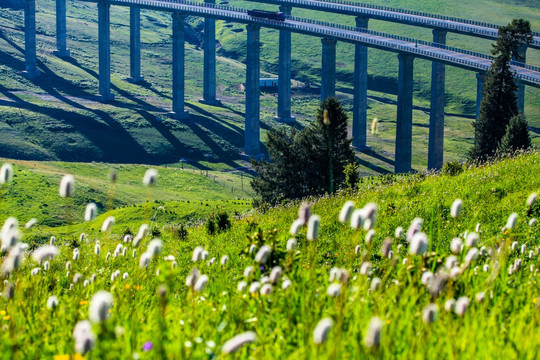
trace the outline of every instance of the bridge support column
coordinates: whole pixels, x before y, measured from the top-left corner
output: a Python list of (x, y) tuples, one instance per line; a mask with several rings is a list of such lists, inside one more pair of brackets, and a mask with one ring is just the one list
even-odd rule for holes
[(53, 51), (54, 55), (55, 55), (61, 58), (70, 57), (70, 52), (67, 48), (66, 31), (67, 33), (66, 18), (66, 0), (56, 0), (56, 40), (57, 50)]
[(323, 38), (321, 39), (322, 45), (322, 67), (321, 90), (321, 101), (324, 101), (326, 98), (335, 96), (336, 63), (336, 40), (332, 39)]
[[(518, 80), (516, 83), (518, 87), (517, 94), (517, 100), (518, 108), (519, 112), (523, 114), (524, 113), (525, 101), (525, 86), (522, 82)], [(518, 46), (518, 53), (514, 60), (524, 63), (526, 63), (526, 59), (527, 45), (522, 44)]]
[(247, 25), (247, 47), (246, 70), (246, 93), (245, 118), (244, 151), (246, 155), (255, 156), (260, 154), (260, 85), (259, 81), (260, 75), (260, 27), (255, 25)]
[(412, 116), (413, 94), (413, 69), (414, 57), (407, 54), (398, 54), (399, 64), (398, 87), (397, 121), (396, 130), (395, 161), (395, 173), (401, 173), (411, 172), (412, 167)]
[(185, 55), (184, 42), (184, 25), (185, 15), (178, 13), (172, 13), (172, 21), (173, 33), (172, 42), (173, 47), (172, 62), (172, 74), (173, 78), (172, 91), (172, 96), (173, 106), (170, 115), (173, 119), (182, 120), (187, 119), (189, 115), (188, 111), (184, 109), (184, 98), (185, 92), (184, 83), (185, 67), (184, 60)]
[[(366, 141), (367, 115), (367, 108), (368, 72), (367, 67), (368, 63), (368, 48), (362, 45), (356, 44), (355, 49), (354, 89), (353, 106), (353, 115), (352, 134), (353, 140), (352, 145), (359, 151), (371, 149), (367, 145)], [(367, 29), (369, 18), (357, 17), (356, 20), (356, 27)]]
[[(279, 59), (278, 82), (278, 104), (277, 115), (274, 120), (286, 123), (290, 123), (295, 121), (295, 118), (291, 116), (291, 32), (283, 30), (280, 30), (279, 35)], [(291, 6), (280, 6), (280, 11), (287, 15), (291, 14)]]
[(136, 6), (130, 6), (130, 76), (127, 80), (133, 83), (139, 83), (145, 79), (141, 76), (141, 52), (140, 29), (140, 8)]
[(114, 100), (114, 96), (111, 92), (110, 71), (110, 4), (104, 1), (99, 1), (97, 5), (98, 11), (98, 36), (99, 58), (99, 91), (102, 101), (107, 101)]
[[(204, 18), (204, 52), (203, 85), (203, 98), (198, 101), (202, 103), (212, 105), (221, 105), (221, 101), (216, 98), (216, 50), (215, 27), (215, 19), (211, 18)], [(216, 0), (205, 0), (205, 3), (210, 3), (214, 4)]]
[[(428, 169), (441, 169), (443, 164), (444, 140), (444, 124), (445, 102), (445, 64), (437, 62), (432, 62), (431, 97), (430, 121), (429, 136), (428, 161)], [(446, 38), (447, 32), (442, 30), (433, 30), (433, 43), (446, 44)]]
[(25, 69), (22, 74), (28, 79), (32, 79), (39, 76), (39, 71), (37, 68), (36, 43), (36, 30), (35, 7), (35, 0), (24, 0), (24, 25), (25, 31)]

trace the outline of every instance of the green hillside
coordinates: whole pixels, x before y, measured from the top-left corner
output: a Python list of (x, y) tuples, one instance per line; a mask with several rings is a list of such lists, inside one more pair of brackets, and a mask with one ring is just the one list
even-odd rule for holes
[[(157, 220), (165, 222), (191, 222), (204, 217), (209, 213), (220, 208), (229, 211), (243, 211), (250, 208), (253, 194), (249, 184), (250, 177), (229, 172), (215, 171), (204, 171), (190, 167), (152, 167), (159, 171), (159, 184), (150, 190), (142, 185), (142, 178), (149, 166), (120, 164), (40, 162), (9, 160), (14, 166), (15, 173), (12, 186), (0, 188), (0, 221), (9, 216), (14, 216), (24, 223), (33, 218), (37, 219), (39, 225), (53, 227), (68, 223), (78, 223), (83, 221), (84, 208), (88, 202), (97, 203), (99, 214), (111, 209), (120, 222), (139, 221), (155, 214)], [(77, 183), (74, 197), (64, 201), (59, 197), (58, 188), (61, 179), (64, 174), (73, 174)], [(108, 176), (111, 171), (116, 171), (118, 181), (112, 186)], [(124, 216), (127, 210), (130, 214)]]
[[(96, 102), (97, 86), (97, 14), (95, 5), (76, 1), (68, 1), (68, 45), (73, 57), (66, 62), (51, 55), (55, 45), (54, 1), (44, 0), (37, 4), (38, 54), (42, 76), (34, 81), (27, 81), (20, 73), (24, 66), (22, 12), (0, 8), (0, 155), (11, 158), (46, 160), (175, 164), (181, 157), (204, 163), (204, 167), (238, 167), (243, 141), (244, 92), (240, 89), (245, 77), (245, 68), (241, 62), (245, 55), (245, 26), (217, 21), (218, 59), (218, 95), (224, 101), (225, 107), (208, 106), (197, 103), (202, 93), (202, 60), (201, 41), (202, 19), (190, 18), (186, 46), (186, 87), (187, 107), (193, 116), (187, 122), (174, 121), (165, 116), (171, 106), (171, 22), (169, 14), (147, 11), (142, 11), (142, 72), (147, 82), (139, 86), (128, 83), (129, 44), (128, 9), (114, 6), (111, 11), (112, 67), (112, 81), (117, 100), (109, 105)], [(368, 141), (376, 153), (369, 155), (360, 154), (365, 175), (393, 170), (396, 100), (397, 57), (374, 49), (369, 55), (370, 91), (368, 119), (379, 118), (378, 133), (369, 135)], [(474, 115), (475, 75), (448, 67), (445, 159), (461, 159), (473, 142), (471, 123)], [(479, 2), (461, 1), (395, 1), (384, 4), (469, 18), (503, 24), (515, 17), (523, 17), (530, 20), (535, 30), (540, 30), (540, 10), (536, 2), (483, 0)], [(293, 108), (301, 126), (314, 117), (319, 100), (317, 92), (320, 69), (320, 40), (293, 34), (293, 73), (295, 81)], [(413, 139), (413, 166), (421, 171), (426, 166), (429, 105), (430, 63), (418, 60), (415, 66), (415, 101)], [(338, 96), (351, 111), (351, 81), (353, 46), (349, 44), (338, 44)], [(264, 76), (271, 76), (277, 69), (277, 31), (263, 29), (261, 33)], [(540, 91), (529, 88), (526, 97), (526, 109), (534, 144), (540, 144)], [(371, 21), (370, 28), (430, 40), (429, 30)], [(267, 129), (278, 125), (272, 120), (276, 106), (276, 94), (264, 93), (261, 98), (262, 140)], [(451, 45), (488, 53), (490, 41), (450, 34), (447, 41)], [(352, 18), (295, 9), (293, 14), (352, 25)], [(234, 0), (229, 4), (249, 8), (276, 8), (248, 2)], [(540, 52), (530, 50), (528, 59), (531, 64), (540, 65)], [(312, 83), (313, 90), (302, 89), (306, 81)]]
[[(119, 220), (108, 234), (97, 231), (106, 214), (91, 224), (55, 229), (48, 228), (46, 234), (55, 234), (59, 254), (41, 265), (30, 256), (16, 269), (8, 266), (11, 255), (3, 259), (2, 269), (12, 269), (0, 299), (0, 319), (7, 329), (0, 334), (0, 345), (6, 358), (30, 358), (79, 359), (83, 351), (86, 359), (227, 358), (230, 351), (239, 350), (230, 358), (279, 359), (421, 358), (498, 359), (516, 358), (535, 359), (540, 344), (537, 332), (540, 325), (538, 272), (540, 226), (529, 221), (540, 216), (540, 200), (525, 205), (530, 193), (540, 191), (540, 156), (538, 152), (476, 168), (471, 168), (458, 175), (430, 175), (386, 176), (364, 180), (357, 192), (310, 200), (311, 213), (320, 216), (320, 228), (313, 241), (307, 241), (305, 228), (296, 235), (297, 248), (286, 252), (290, 225), (298, 215), (297, 203), (232, 220), (232, 228), (217, 235), (209, 236), (204, 227), (189, 228), (186, 240), (179, 240), (164, 226), (158, 243), (146, 237), (139, 246), (121, 241), (125, 222)], [(350, 199), (358, 209), (372, 201), (377, 204), (376, 219), (368, 242), (366, 231), (338, 222), (339, 209)], [(423, 219), (422, 233), (409, 242), (394, 233), (397, 226), (407, 229), (416, 217)], [(238, 334), (250, 331), (247, 343), (237, 348), (228, 341)], [(466, 246), (452, 257), (448, 243), (457, 236)], [(449, 210), (456, 197), (463, 200), (463, 209), (454, 219)], [(423, 239), (428, 239), (427, 252), (417, 255), (413, 249)], [(73, 331), (78, 321), (91, 319), (87, 332)], [(191, 288), (186, 278), (196, 266), (200, 274)], [(382, 254), (381, 243), (390, 239), (391, 259)], [(202, 261), (191, 255), (196, 246), (207, 252)], [(265, 244), (272, 250), (267, 260), (257, 254)], [(517, 221), (506, 224), (511, 212), (517, 214)], [(88, 235), (81, 241), (73, 241), (82, 230)], [(320, 321), (324, 319), (332, 325), (322, 331)], [(13, 182), (6, 186), (16, 191), (21, 184)], [(478, 243), (469, 234), (477, 229)], [(154, 254), (147, 263), (145, 251)], [(368, 324), (378, 324), (375, 334)], [(78, 205), (72, 211), (81, 212), (84, 208)], [(10, 208), (2, 206), (2, 212), (11, 213)], [(252, 265), (252, 274), (244, 271)], [(107, 293), (94, 297), (99, 290)], [(221, 265), (223, 255), (229, 259)], [(251, 244), (255, 251), (249, 256)]]

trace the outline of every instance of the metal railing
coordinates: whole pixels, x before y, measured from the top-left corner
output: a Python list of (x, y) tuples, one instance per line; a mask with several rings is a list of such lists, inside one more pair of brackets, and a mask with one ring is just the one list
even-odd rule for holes
[[(369, 30), (342, 25), (338, 25), (320, 21), (294, 17), (287, 17), (288, 22), (248, 16), (246, 9), (236, 9), (231, 7), (185, 0), (79, 0), (90, 2), (106, 1), (111, 4), (128, 6), (136, 5), (161, 9), (167, 9), (178, 12), (183, 12), (187, 15), (206, 16), (235, 20), (240, 22), (284, 30), (340, 40), (347, 40), (351, 42), (369, 45), (383, 49), (406, 53), (426, 58), (430, 60), (446, 62), (450, 64), (461, 65), (475, 71), (487, 71), (491, 65), (491, 59), (486, 55), (440, 45), (399, 36), (382, 33)], [(540, 69), (529, 66), (525, 67), (520, 63), (515, 63), (513, 67), (516, 78), (527, 81), (533, 84), (540, 85)], [(537, 72), (534, 76), (522, 72), (527, 70)], [(463, 55), (467, 58), (459, 57)]]
[[(493, 31), (479, 29), (475, 29), (475, 32), (485, 35), (497, 37), (500, 25), (484, 22), (425, 12), (373, 4), (342, 0), (276, 0), (247, 0), (249, 1), (273, 4), (280, 4), (301, 5), (312, 8), (316, 7), (332, 9), (340, 9), (345, 10), (345, 7), (352, 7), (360, 12), (365, 13), (370, 10), (374, 10), (370, 14), (397, 19), (407, 19), (401, 15), (410, 15), (419, 17), (424, 19), (414, 19), (423, 23), (437, 27), (451, 28), (462, 31), (472, 30), (471, 28), (449, 23), (441, 24), (440, 21), (449, 21), (455, 23), (461, 23), (495, 30), (493, 36)], [(533, 32), (533, 36), (538, 37), (537, 41), (540, 42), (540, 32)]]

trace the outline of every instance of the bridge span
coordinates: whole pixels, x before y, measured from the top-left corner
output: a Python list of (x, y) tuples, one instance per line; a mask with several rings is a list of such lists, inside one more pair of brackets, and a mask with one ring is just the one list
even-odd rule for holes
[[(444, 65), (450, 65), (476, 72), (480, 83), (491, 65), (491, 59), (487, 55), (449, 47), (439, 43), (432, 43), (369, 30), (361, 23), (363, 19), (357, 18), (357, 27), (344, 26), (286, 15), (285, 22), (249, 16), (245, 9), (217, 5), (210, 0), (206, 3), (178, 0), (80, 0), (97, 3), (98, 14), (99, 62), (99, 93), (104, 101), (113, 100), (110, 83), (110, 5), (130, 7), (130, 81), (137, 82), (142, 79), (140, 68), (140, 8), (172, 13), (173, 53), (173, 109), (171, 116), (182, 120), (189, 116), (184, 107), (184, 22), (187, 15), (205, 17), (204, 77), (203, 102), (213, 104), (220, 103), (216, 98), (215, 49), (215, 19), (247, 24), (246, 98), (244, 150), (247, 155), (257, 156), (260, 152), (259, 78), (260, 74), (260, 27), (273, 28), (280, 31), (279, 67), (279, 84), (281, 97), (278, 101), (278, 118), (285, 122), (291, 121), (290, 98), (290, 84), (291, 32), (320, 37), (322, 42), (321, 100), (335, 94), (336, 56), (336, 42), (341, 41), (355, 44), (353, 145), (360, 150), (366, 149), (367, 75), (367, 48), (371, 47), (397, 53), (399, 61), (397, 122), (395, 156), (395, 172), (407, 172), (411, 170), (413, 77), (413, 64), (415, 57), (433, 61), (432, 94), (431, 112), (437, 114), (430, 124), (430, 137), (428, 161), (428, 168), (440, 168), (443, 162), (444, 112)], [(540, 68), (515, 62), (512, 66), (518, 83), (540, 88)], [(65, 11), (63, 16), (57, 16), (58, 29), (65, 29)], [(34, 75), (38, 67), (31, 68), (27, 60), (27, 72)], [(24, 17), (31, 19), (32, 8), (28, 6), (29, 14)], [(66, 41), (58, 40), (59, 48)], [(57, 36), (65, 36), (65, 32), (58, 32)], [(31, 52), (27, 51), (27, 57), (33, 57)], [(30, 4), (36, 0), (26, 0)], [(478, 102), (482, 98), (479, 91)], [(35, 30), (35, 12), (33, 20)]]

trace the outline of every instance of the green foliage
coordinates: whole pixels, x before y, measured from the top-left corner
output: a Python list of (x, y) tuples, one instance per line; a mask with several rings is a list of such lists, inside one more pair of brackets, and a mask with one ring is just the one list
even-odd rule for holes
[[(354, 154), (350, 146), (351, 140), (347, 138), (347, 114), (336, 98), (328, 98), (321, 103), (316, 120), (301, 131), (280, 129), (268, 133), (267, 146), (271, 161), (251, 161), (259, 176), (252, 181), (252, 187), (263, 202), (274, 204), (279, 203), (286, 199), (290, 200), (333, 192), (345, 182), (344, 170), (346, 165), (354, 162)], [(325, 125), (324, 113), (328, 115)]]
[(175, 238), (180, 240), (184, 240), (187, 239), (188, 235), (188, 231), (185, 225), (184, 224), (180, 224), (178, 225), (173, 225), (170, 229), (171, 232), (174, 239)]
[(353, 191), (356, 190), (358, 183), (360, 179), (359, 172), (359, 168), (358, 164), (355, 162), (347, 165), (346, 166), (344, 170), (345, 176), (345, 182), (347, 186), (347, 190), (348, 189)]
[(532, 40), (531, 27), (528, 21), (521, 19), (514, 19), (509, 25), (499, 28), (499, 36), (492, 50), (494, 61), (490, 69), (482, 91), (482, 101), (480, 107), (480, 115), (477, 122), (473, 124), (475, 135), (476, 143), (469, 153), (469, 159), (475, 161), (484, 161), (495, 155), (497, 149), (505, 133), (511, 118), (518, 115), (518, 109), (516, 93), (517, 89), (510, 63), (513, 57), (519, 58), (518, 48), (528, 45)]
[(449, 161), (444, 163), (442, 168), (441, 171), (442, 174), (451, 176), (455, 176), (463, 172), (464, 168), (464, 166), (462, 162), (456, 161)]
[(158, 227), (160, 226), (153, 226), (150, 231), (150, 235), (154, 238), (156, 238), (160, 237), (162, 233), (160, 228)]
[(208, 234), (213, 235), (218, 232), (222, 232), (227, 231), (231, 226), (231, 222), (228, 213), (222, 210), (218, 210), (220, 211), (210, 213), (206, 221), (206, 227)]
[(523, 114), (519, 114), (511, 118), (506, 130), (505, 134), (501, 140), (497, 150), (497, 154), (511, 154), (519, 150), (523, 150), (531, 148), (531, 141), (527, 122)]
[[(46, 272), (28, 253), (22, 265), (7, 278), (8, 286), (2, 285), (2, 294), (9, 294), (9, 285), (14, 286), (13, 297), (0, 296), (1, 321), (6, 327), (0, 334), (0, 348), (5, 359), (42, 359), (67, 358), (74, 353), (73, 328), (78, 321), (88, 319), (93, 295), (102, 290), (109, 291), (114, 300), (107, 320), (91, 327), (96, 335), (96, 347), (83, 357), (87, 359), (185, 359), (227, 358), (222, 352), (223, 345), (234, 336), (249, 331), (257, 333), (257, 341), (246, 345), (231, 357), (262, 359), (343, 359), (384, 358), (535, 359), (540, 345), (538, 335), (538, 274), (529, 270), (531, 264), (538, 268), (539, 225), (529, 226), (528, 222), (539, 215), (538, 201), (528, 208), (525, 202), (530, 193), (540, 191), (540, 153), (520, 155), (479, 167), (471, 167), (454, 177), (441, 174), (405, 175), (365, 178), (356, 192), (310, 199), (311, 212), (321, 218), (318, 241), (307, 241), (303, 227), (296, 236), (297, 246), (294, 251), (286, 251), (290, 225), (298, 216), (297, 206), (268, 208), (265, 214), (254, 211), (230, 222), (234, 225), (228, 231), (208, 236), (204, 225), (191, 227), (189, 237), (181, 242), (169, 231), (162, 231), (163, 250), (144, 268), (139, 267), (139, 257), (131, 258), (132, 244), (124, 244), (130, 256), (106, 259), (106, 254), (115, 250), (125, 226), (135, 229), (146, 220), (137, 216), (138, 207), (119, 209), (101, 215), (96, 220), (59, 228), (36, 225), (35, 233), (56, 235), (59, 253)], [(481, 227), (477, 250), (486, 247), (469, 266), (463, 266), (468, 248), (456, 255), (460, 274), (434, 295), (422, 282), (423, 272), (445, 273), (450, 241), (474, 230), (479, 222)], [(375, 236), (369, 244), (364, 241), (367, 231), (337, 221), (342, 205), (349, 199), (359, 208), (371, 201), (378, 206)], [(394, 239), (396, 226), (407, 228), (417, 216), (424, 220), (422, 231), (429, 237), (429, 252), (424, 256), (410, 255), (406, 238)], [(375, 315), (383, 321), (380, 347), (368, 349), (363, 342), (370, 320)], [(327, 296), (329, 273), (333, 267), (347, 270), (349, 276), (341, 282), (338, 297)], [(317, 346), (313, 341), (313, 333), (319, 321), (326, 316), (334, 320), (326, 342)], [(186, 285), (186, 277), (194, 267), (209, 278), (206, 287), (198, 291)], [(271, 284), (272, 292), (268, 295), (236, 290), (240, 281)], [(446, 301), (465, 296), (471, 301), (463, 316), (444, 310)], [(208, 252), (208, 260), (228, 255), (228, 263), (192, 262), (192, 252), (198, 245)], [(80, 259), (73, 261), (73, 251), (64, 240), (80, 232), (88, 234), (88, 241), (80, 242)], [(110, 233), (94, 231), (108, 214), (114, 214), (117, 220)], [(423, 321), (423, 310), (432, 303), (439, 308), (437, 319), (429, 325)], [(267, 263), (257, 263), (253, 256), (265, 244), (273, 249)], [(463, 210), (457, 219), (450, 218), (449, 210), (455, 198), (463, 199)], [(510, 213), (518, 213), (516, 227), (506, 233), (500, 232)], [(274, 285), (265, 278), (276, 264), (284, 271)], [(392, 260), (379, 254), (385, 238), (391, 238)], [(58, 307), (54, 310), (45, 307), (50, 295), (58, 296)], [(147, 249), (151, 238), (145, 237), (139, 247), (139, 256)], [(365, 261), (371, 262), (371, 270), (366, 276), (359, 271)], [(519, 259), (522, 268), (510, 275), (508, 269)], [(250, 265), (255, 270), (249, 279), (244, 279), (244, 271)], [(111, 281), (111, 274), (117, 271), (128, 276)], [(374, 278), (382, 279), (379, 289), (370, 288)], [(94, 255), (95, 240), (100, 242), (101, 255)], [(25, 239), (34, 232), (21, 227)], [(474, 300), (481, 292), (485, 295), (482, 303)], [(153, 344), (152, 350), (141, 350), (149, 341)], [(173, 255), (177, 266), (163, 258)], [(41, 267), (39, 274), (31, 275), (31, 270)], [(72, 281), (77, 273), (82, 274), (79, 282)], [(65, 264), (71, 261), (71, 271), (67, 273)], [(168, 202), (164, 203), (166, 210), (175, 208)], [(95, 281), (84, 286), (94, 273)], [(517, 250), (511, 250), (513, 241), (518, 243)], [(84, 211), (82, 204), (72, 210)], [(10, 212), (1, 203), (2, 213)], [(170, 220), (158, 216), (156, 222)]]

